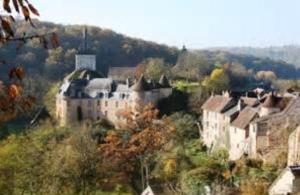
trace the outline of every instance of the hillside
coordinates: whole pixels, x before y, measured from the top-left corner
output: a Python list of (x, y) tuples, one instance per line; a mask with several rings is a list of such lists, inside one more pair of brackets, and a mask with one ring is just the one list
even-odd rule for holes
[[(82, 41), (82, 34), (83, 26), (75, 25), (62, 25), (46, 22), (33, 21), (37, 28), (33, 28), (28, 24), (18, 21), (15, 26), (18, 35), (22, 35), (25, 31), (27, 35), (37, 34), (42, 34), (54, 32), (58, 34), (60, 41), (60, 47), (48, 50), (44, 49), (38, 44), (39, 40), (32, 40), (28, 42), (20, 49), (16, 51), (16, 43), (0, 47), (1, 61), (4, 60), (9, 64), (15, 63), (13, 62), (24, 64), (28, 72), (32, 74), (40, 74), (51, 80), (57, 80), (63, 78), (64, 75), (70, 72), (74, 69), (75, 58), (74, 57)], [(178, 52), (177, 48), (170, 47), (152, 42), (142, 40), (125, 36), (126, 35), (119, 34), (111, 30), (90, 26), (88, 29), (88, 34), (89, 47), (97, 56), (97, 69), (105, 74), (107, 71), (109, 66), (135, 66), (145, 59), (151, 57), (158, 58), (162, 58), (167, 62), (172, 64), (176, 63)]]
[[(269, 58), (273, 60), (279, 60), (284, 61), (288, 63), (294, 64), (296, 67), (300, 67), (300, 54), (299, 56), (300, 50), (300, 46), (298, 45), (286, 45), (288, 46), (267, 47), (263, 48), (251, 47), (238, 47), (218, 48), (216, 49), (226, 51), (237, 54), (242, 54), (251, 55), (262, 58)], [(215, 50), (216, 48), (212, 49)]]

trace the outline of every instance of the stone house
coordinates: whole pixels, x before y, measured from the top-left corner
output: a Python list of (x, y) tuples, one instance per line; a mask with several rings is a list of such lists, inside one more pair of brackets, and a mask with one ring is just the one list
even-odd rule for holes
[(228, 148), (229, 152), (229, 159), (231, 160), (235, 160), (239, 159), (242, 155), (247, 154), (248, 154), (249, 136), (249, 130), (250, 122), (251, 122), (258, 117), (258, 113), (257, 109), (249, 106), (247, 106), (243, 109), (242, 109), (238, 115), (233, 121), (230, 125), (230, 130), (229, 134), (230, 138), (230, 147)]
[(300, 165), (300, 126), (298, 126), (295, 131), (292, 132), (289, 137), (288, 144), (288, 163), (287, 161), (288, 166), (291, 166)]
[(260, 118), (256, 119), (250, 124), (249, 133), (250, 138), (249, 143), (249, 156), (252, 158), (261, 158), (265, 160), (274, 160), (274, 157), (282, 153), (287, 152), (288, 138), (292, 130), (293, 130), (299, 125), (300, 121), (300, 97), (274, 97), (274, 94), (269, 94), (264, 102), (260, 107)]
[(300, 192), (300, 166), (290, 166), (283, 170), (281, 173), (269, 188), (269, 195), (282, 195), (295, 194)]
[[(263, 95), (265, 96), (257, 98), (245, 97), (243, 96), (236, 99), (231, 97), (227, 94), (211, 96), (202, 106), (203, 112), (202, 125), (203, 129), (202, 134), (203, 139), (206, 146), (212, 149), (221, 147), (225, 148), (229, 151), (230, 159), (235, 160), (239, 158), (244, 154), (248, 154), (252, 158), (261, 158), (267, 160), (273, 159), (274, 155), (278, 155), (287, 150), (288, 137), (291, 130), (296, 128), (300, 121), (300, 98), (297, 96), (280, 96), (273, 93)], [(281, 152), (277, 152), (279, 148)]]
[[(203, 113), (202, 124), (203, 129), (202, 133), (202, 137), (205, 145), (210, 148), (216, 147), (216, 145), (220, 145), (226, 147), (226, 142), (219, 138), (223, 138), (226, 136), (226, 132), (228, 132), (229, 124), (232, 120), (233, 116), (236, 112), (237, 107), (236, 106), (236, 100), (229, 96), (229, 94), (224, 94), (222, 95), (212, 95), (202, 106)], [(222, 143), (218, 142), (220, 139)], [(227, 112), (227, 115), (223, 114)]]

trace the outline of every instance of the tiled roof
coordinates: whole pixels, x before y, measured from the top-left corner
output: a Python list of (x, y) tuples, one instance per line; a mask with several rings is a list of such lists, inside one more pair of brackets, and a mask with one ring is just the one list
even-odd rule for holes
[(254, 109), (248, 106), (246, 107), (241, 111), (237, 117), (232, 123), (231, 125), (233, 126), (241, 129), (245, 129), (249, 124), (257, 115), (257, 111)]
[(226, 107), (227, 109), (228, 107), (233, 100), (231, 97), (227, 97), (219, 95), (214, 95), (216, 96), (212, 96), (202, 105), (202, 109), (211, 111), (216, 112), (221, 112), (225, 111)]
[(257, 98), (247, 97), (241, 97), (241, 99), (245, 105), (246, 103), (247, 106), (251, 106), (251, 107), (255, 106), (259, 104), (259, 100)]

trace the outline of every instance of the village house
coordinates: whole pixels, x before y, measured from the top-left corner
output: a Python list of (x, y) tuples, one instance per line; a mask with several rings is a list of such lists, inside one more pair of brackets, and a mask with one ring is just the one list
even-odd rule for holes
[(84, 41), (76, 57), (76, 67), (74, 71), (65, 78), (56, 97), (56, 116), (60, 125), (68, 125), (87, 120), (96, 121), (101, 119), (105, 119), (117, 126), (125, 122), (120, 112), (125, 109), (130, 109), (135, 110), (139, 106), (151, 103), (156, 104), (159, 100), (167, 97), (172, 93), (172, 89), (166, 76), (162, 75), (159, 82), (151, 81), (146, 81), (143, 75), (136, 81), (132, 82), (129, 78), (125, 82), (116, 81), (112, 78), (105, 78), (100, 74), (96, 72), (96, 56), (87, 49), (87, 33), (85, 29), (84, 34)]
[(300, 192), (300, 166), (289, 166), (280, 173), (280, 174), (272, 184), (269, 189), (269, 195), (284, 195), (295, 194)]
[[(300, 117), (300, 98), (297, 96), (282, 96), (271, 93), (254, 97), (248, 97), (244, 96), (237, 98), (233, 98), (228, 95), (228, 93), (221, 95), (212, 95), (202, 106), (203, 111), (202, 126), (203, 124), (202, 137), (205, 145), (212, 150), (219, 148), (225, 148), (228, 150), (230, 159), (235, 160), (246, 154), (253, 158), (261, 158), (265, 160), (269, 160), (268, 156), (272, 157), (274, 151), (279, 148), (283, 149), (287, 142), (288, 129), (294, 129), (298, 126)], [(288, 150), (286, 146), (284, 150)]]

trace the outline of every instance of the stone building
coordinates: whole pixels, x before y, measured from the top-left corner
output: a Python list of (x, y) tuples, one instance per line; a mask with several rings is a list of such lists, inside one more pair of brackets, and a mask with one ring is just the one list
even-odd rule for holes
[(252, 158), (261, 158), (265, 160), (273, 160), (278, 155), (282, 153), (286, 153), (288, 148), (288, 138), (291, 132), (299, 125), (300, 121), (300, 97), (278, 97), (274, 98), (274, 94), (270, 94), (261, 106), (260, 114), (260, 118), (257, 119), (250, 124), (249, 135), (250, 135), (249, 150), (249, 156)]
[(96, 72), (96, 56), (89, 51), (87, 47), (87, 34), (85, 29), (84, 36), (84, 41), (79, 52), (76, 56), (76, 67), (74, 71), (65, 78), (56, 97), (56, 116), (61, 126), (62, 125), (67, 125), (86, 120), (97, 121), (95, 120), (106, 119), (113, 124), (117, 125), (125, 122), (120, 112), (125, 109), (134, 109), (138, 106), (150, 103), (156, 104), (160, 99), (168, 97), (172, 93), (172, 89), (167, 78), (163, 74), (159, 82), (150, 81), (146, 81), (143, 75), (136, 81), (132, 83), (128, 78), (125, 82), (116, 81), (111, 78), (105, 78), (100, 74)]
[(230, 123), (233, 117), (237, 110), (236, 103), (235, 99), (231, 97), (230, 98), (228, 93), (227, 93), (222, 95), (212, 95), (202, 106), (203, 113), (202, 124), (203, 128), (202, 135), (203, 140), (205, 145), (211, 149), (218, 147), (226, 147), (226, 140), (222, 140), (227, 135)]
[(230, 125), (230, 134), (229, 132), (230, 140), (230, 148), (228, 148), (229, 152), (229, 159), (234, 160), (235, 160), (239, 159), (242, 155), (247, 154), (248, 154), (249, 138), (249, 129), (250, 123), (258, 117), (258, 113), (257, 108), (249, 107), (251, 106), (247, 106), (241, 110), (238, 115), (233, 121)]
[(288, 163), (287, 161), (288, 166), (293, 166), (300, 165), (300, 126), (298, 126), (295, 131), (292, 132), (289, 137), (288, 144)]
[(222, 147), (228, 149), (230, 160), (235, 160), (239, 158), (244, 154), (248, 155), (252, 158), (261, 158), (265, 160), (269, 160), (282, 153), (287, 151), (287, 147), (288, 137), (292, 131), (300, 124), (300, 98), (297, 96), (281, 96), (274, 93), (265, 94), (256, 98), (252, 97), (240, 97), (232, 98), (227, 94), (211, 96), (202, 106), (203, 112), (203, 117), (202, 124), (203, 128), (202, 135), (205, 145), (212, 149)]
[(300, 190), (300, 167), (298, 166), (292, 166), (288, 167), (284, 170), (281, 173), (277, 178), (272, 184), (269, 189), (269, 195), (282, 195), (295, 194), (299, 194)]

